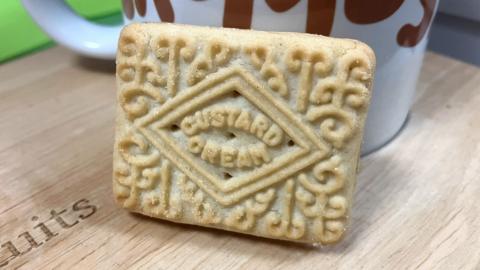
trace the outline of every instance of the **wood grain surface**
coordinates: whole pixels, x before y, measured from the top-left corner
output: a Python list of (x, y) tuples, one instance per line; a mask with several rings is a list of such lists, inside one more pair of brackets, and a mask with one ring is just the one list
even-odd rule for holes
[(0, 66), (0, 269), (293, 269), (480, 269), (480, 69), (428, 52), (422, 71), (415, 101), (407, 124), (397, 138), (381, 149), (363, 158), (355, 196), (350, 229), (342, 243), (327, 247), (311, 247), (145, 218), (120, 209), (114, 204), (111, 189), (115, 86), (113, 63), (81, 58), (62, 48), (55, 48)]

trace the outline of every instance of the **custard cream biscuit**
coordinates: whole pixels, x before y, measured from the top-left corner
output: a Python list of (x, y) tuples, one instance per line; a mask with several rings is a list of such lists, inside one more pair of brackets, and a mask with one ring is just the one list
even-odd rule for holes
[(359, 41), (296, 33), (284, 33), (165, 24), (132, 24), (123, 29), (119, 42), (117, 60), (117, 72), (118, 100), (115, 137), (113, 190), (118, 204), (129, 210), (157, 218), (277, 239), (309, 243), (329, 244), (340, 240), (346, 229), (351, 205), (364, 124), (371, 93), (375, 59), (372, 49)]

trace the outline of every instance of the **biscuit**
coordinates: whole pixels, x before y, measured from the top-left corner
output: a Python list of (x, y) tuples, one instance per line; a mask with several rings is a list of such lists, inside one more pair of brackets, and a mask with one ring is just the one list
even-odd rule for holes
[(118, 99), (114, 155), (113, 190), (118, 204), (126, 209), (156, 218), (278, 239), (309, 243), (327, 244), (337, 242), (344, 234), (351, 205), (364, 123), (369, 102), (375, 62), (374, 54), (369, 47), (355, 40), (337, 39), (308, 34), (267, 32), (165, 24), (133, 24), (124, 28), (119, 41), (117, 59), (117, 73)]

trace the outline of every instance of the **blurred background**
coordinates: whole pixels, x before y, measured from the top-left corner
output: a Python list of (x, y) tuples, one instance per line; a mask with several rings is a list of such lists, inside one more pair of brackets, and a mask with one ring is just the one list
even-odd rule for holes
[[(480, 0), (441, 0), (439, 10), (431, 30), (430, 36), (429, 49), (436, 52), (476, 65), (480, 67)], [(0, 5), (0, 35), (3, 40), (0, 44), (0, 64), (21, 56), (56, 45), (51, 40), (32, 20), (24, 9), (19, 0), (1, 0)], [(80, 15), (92, 21), (103, 24), (116, 24), (122, 20), (120, 12), (121, 6), (121, 1), (115, 0), (67, 0), (70, 6)]]
[[(30, 17), (21, 4), (20, 0), (0, 0), (0, 35), (2, 38), (0, 45), (0, 64), (14, 59), (55, 45), (53, 41), (42, 31)], [(92, 21), (102, 24), (117, 24), (122, 21), (121, 12), (121, 1), (117, 0), (67, 0), (66, 2), (80, 15)]]

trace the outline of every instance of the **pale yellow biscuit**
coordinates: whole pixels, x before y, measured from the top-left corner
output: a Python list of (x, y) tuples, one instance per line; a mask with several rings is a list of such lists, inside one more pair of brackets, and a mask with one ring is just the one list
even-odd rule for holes
[(374, 54), (369, 47), (357, 41), (304, 34), (267, 32), (162, 24), (132, 24), (123, 30), (120, 37), (117, 60), (118, 101), (114, 158), (113, 190), (118, 203), (124, 208), (157, 218), (291, 241), (326, 244), (338, 241), (344, 234), (351, 204), (363, 127), (369, 101), (375, 63)]

